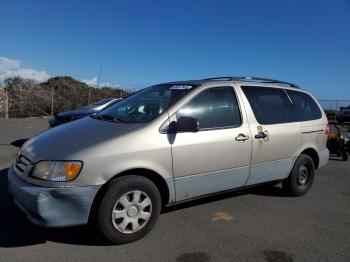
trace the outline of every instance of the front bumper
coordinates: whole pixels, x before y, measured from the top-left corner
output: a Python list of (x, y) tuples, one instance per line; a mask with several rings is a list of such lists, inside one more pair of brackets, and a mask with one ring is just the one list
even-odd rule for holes
[(26, 182), (16, 175), (13, 169), (13, 165), (10, 166), (8, 173), (8, 185), (10, 193), (14, 196), (15, 203), (27, 216), (30, 221), (37, 225), (49, 227), (63, 227), (87, 224), (92, 204), (100, 186), (90, 186), (66, 188), (49, 188), (33, 185)]

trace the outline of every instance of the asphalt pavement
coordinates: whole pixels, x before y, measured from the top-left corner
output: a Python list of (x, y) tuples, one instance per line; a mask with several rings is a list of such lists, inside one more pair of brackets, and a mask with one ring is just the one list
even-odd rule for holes
[(36, 226), (27, 221), (25, 216), (15, 205), (7, 189), (6, 171), (16, 154), (17, 148), (24, 140), (48, 128), (47, 119), (0, 119), (0, 261), (19, 261), (38, 262), (73, 261), (77, 262), (100, 261), (174, 261), (178, 262), (243, 261), (285, 262), (298, 261), (350, 261), (350, 163), (331, 158), (328, 165), (318, 170), (312, 190), (303, 197), (287, 197), (278, 185), (271, 188), (263, 187), (218, 195), (190, 202), (166, 209), (152, 232), (144, 238), (134, 243), (119, 246), (108, 244), (93, 227), (84, 226), (60, 229), (49, 229)]

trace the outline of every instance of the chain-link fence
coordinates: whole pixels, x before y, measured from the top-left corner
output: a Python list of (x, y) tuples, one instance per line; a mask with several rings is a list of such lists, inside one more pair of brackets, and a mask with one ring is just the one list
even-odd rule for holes
[(59, 94), (55, 94), (55, 92), (37, 91), (32, 93), (24, 92), (10, 95), (8, 94), (2, 94), (3, 99), (0, 100), (0, 118), (14, 118), (37, 117), (51, 116), (64, 111), (76, 110), (105, 98), (120, 98), (126, 96), (123, 94), (119, 94), (119, 92), (103, 92), (90, 94), (90, 99), (87, 94), (81, 93), (75, 97)]
[(323, 108), (327, 116), (330, 121), (335, 121), (339, 120), (339, 112), (340, 112), (342, 108), (349, 108), (350, 110), (350, 100), (318, 100), (321, 105)]
[(51, 116), (60, 112), (78, 109), (102, 99), (107, 98), (121, 98), (128, 95), (133, 91), (120, 88), (105, 87), (99, 88), (90, 87), (81, 82), (68, 77), (58, 77), (50, 79), (48, 82), (38, 84), (32, 81), (18, 78), (8, 79), (4, 85), (0, 86), (0, 118), (14, 118)]
[[(90, 87), (78, 81), (68, 77), (57, 77), (51, 79), (45, 83), (39, 84), (26, 80), (18, 78), (10, 79), (5, 83), (6, 85), (0, 86), (0, 118), (13, 117), (50, 116), (59, 112), (77, 109), (104, 98), (114, 97), (118, 98), (128, 96), (133, 91), (120, 88), (112, 88), (108, 87), (102, 88), (96, 88)], [(329, 121), (338, 120), (341, 109), (348, 107), (350, 110), (350, 100), (319, 100), (320, 103), (327, 115)]]
[(10, 95), (2, 90), (0, 90), (0, 118), (12, 118), (21, 117), (44, 116), (50, 116), (54, 112), (50, 108), (50, 103), (51, 104), (53, 108), (53, 102), (50, 102), (48, 98), (50, 96), (49, 92), (39, 91), (31, 93), (25, 92), (18, 92), (20, 93)]

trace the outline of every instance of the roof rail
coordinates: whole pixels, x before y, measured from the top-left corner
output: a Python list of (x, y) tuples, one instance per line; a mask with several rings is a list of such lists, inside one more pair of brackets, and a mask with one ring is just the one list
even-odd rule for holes
[(243, 81), (248, 82), (267, 83), (274, 83), (286, 85), (291, 87), (300, 89), (300, 87), (298, 85), (288, 82), (272, 79), (267, 78), (255, 77), (215, 77), (211, 78), (207, 78), (202, 80), (209, 81), (221, 80), (234, 81)]
[(202, 80), (206, 81), (209, 80), (207, 81), (212, 80), (225, 80), (229, 81), (233, 79), (231, 78), (237, 78), (235, 77), (212, 77), (214, 78), (210, 78), (202, 79)]

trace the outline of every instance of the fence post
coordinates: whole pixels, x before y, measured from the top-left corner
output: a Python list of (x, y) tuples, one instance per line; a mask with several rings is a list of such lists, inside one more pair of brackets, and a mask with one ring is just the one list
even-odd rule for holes
[(8, 119), (9, 117), (9, 103), (8, 94), (5, 88), (5, 119)]
[(54, 100), (54, 89), (52, 86), (51, 91), (51, 116), (53, 116), (53, 112)]
[(88, 90), (88, 105), (90, 105), (90, 97), (91, 93), (90, 95), (91, 91), (91, 87), (89, 85)]
[(336, 99), (336, 109), (335, 110), (334, 121), (337, 121), (337, 116), (338, 106), (338, 102)]

